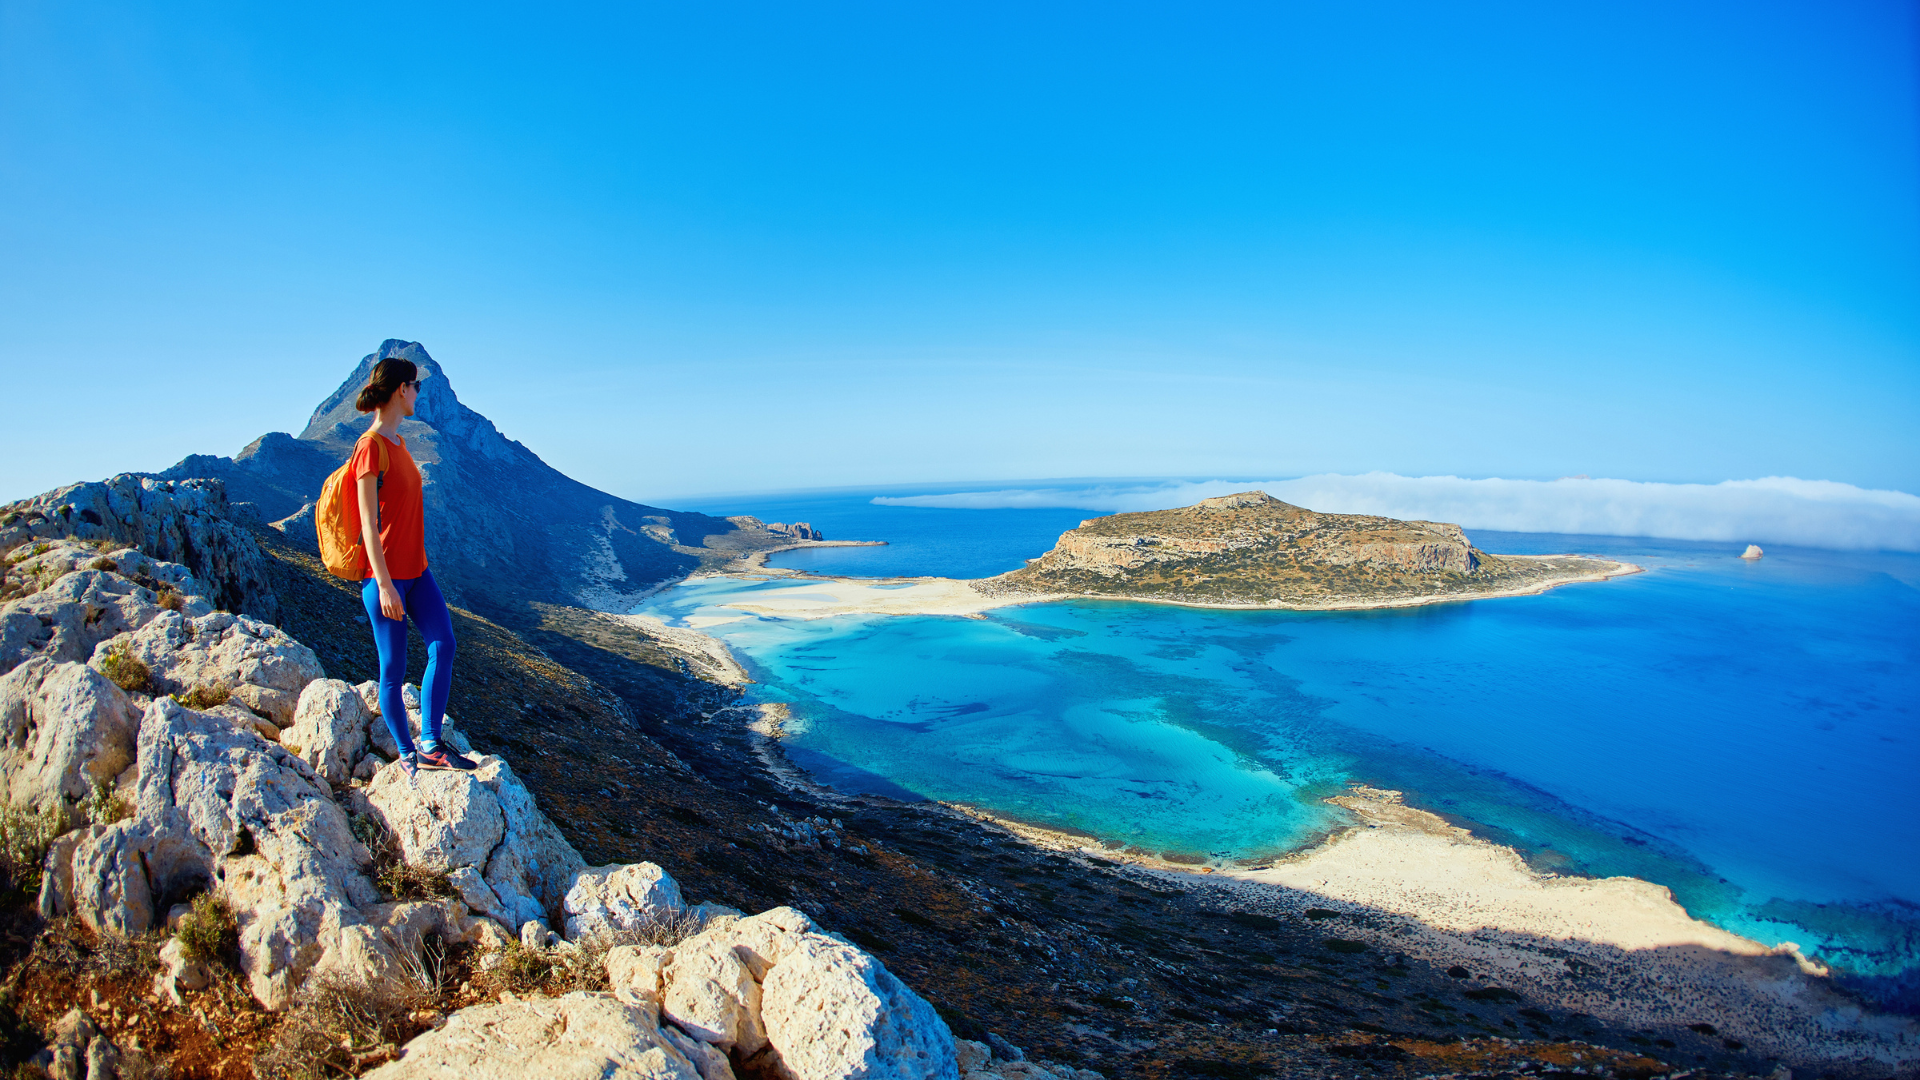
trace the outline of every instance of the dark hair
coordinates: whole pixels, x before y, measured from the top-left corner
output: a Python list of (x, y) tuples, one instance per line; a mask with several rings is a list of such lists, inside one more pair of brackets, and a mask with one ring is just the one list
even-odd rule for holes
[(386, 358), (377, 363), (365, 387), (360, 391), (356, 401), (356, 409), (360, 412), (372, 412), (385, 405), (402, 386), (417, 379), (417, 368), (413, 362), (396, 358)]

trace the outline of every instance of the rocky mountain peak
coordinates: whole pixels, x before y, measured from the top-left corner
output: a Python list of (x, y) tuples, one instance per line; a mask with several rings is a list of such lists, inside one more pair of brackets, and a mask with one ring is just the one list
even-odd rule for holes
[(351, 446), (371, 424), (371, 415), (358, 412), (354, 403), (380, 359), (397, 358), (414, 362), (423, 382), (415, 416), (401, 425), (401, 434), (411, 442), (418, 436), (426, 436), (438, 450), (443, 442), (479, 453), (484, 457), (504, 462), (522, 456), (539, 460), (524, 446), (503, 436), (489, 419), (460, 402), (444, 370), (419, 343), (387, 338), (376, 351), (364, 357), (343, 383), (316, 408), (299, 439), (343, 448)]
[(696, 568), (705, 560), (730, 558), (745, 550), (791, 542), (759, 525), (645, 506), (592, 488), (552, 468), (527, 447), (502, 435), (489, 419), (460, 402), (445, 371), (419, 342), (389, 339), (368, 355), (314, 411), (300, 436), (268, 432), (231, 459), (197, 454), (159, 475), (163, 480), (209, 477), (223, 480), (231, 500), (255, 504), (261, 516), (311, 540), (311, 519), (296, 517), (373, 421), (355, 409), (355, 400), (379, 360), (393, 356), (414, 362), (424, 380), (415, 416), (403, 422), (399, 431), (422, 471), (429, 561), (448, 598), (515, 626), (530, 620), (528, 604), (566, 599), (612, 611), (655, 584)]

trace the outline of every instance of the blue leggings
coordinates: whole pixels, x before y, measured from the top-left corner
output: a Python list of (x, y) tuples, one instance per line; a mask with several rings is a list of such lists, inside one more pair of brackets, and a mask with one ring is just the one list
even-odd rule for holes
[[(428, 659), (422, 681), (423, 741), (428, 752), (437, 748), (450, 689), (451, 671), (455, 645), (448, 609), (430, 571), (424, 571), (420, 577), (392, 582), (403, 602), (406, 613), (419, 628), (427, 644)], [(402, 690), (407, 666), (407, 621), (390, 619), (382, 613), (377, 580), (368, 578), (363, 588), (363, 602), (368, 612), (379, 659), (378, 703), (384, 720), (402, 754), (414, 751)]]

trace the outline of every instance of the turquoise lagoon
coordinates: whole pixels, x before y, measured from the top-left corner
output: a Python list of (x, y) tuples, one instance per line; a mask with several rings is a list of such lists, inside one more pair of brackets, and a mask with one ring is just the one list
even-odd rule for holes
[[(807, 621), (744, 616), (706, 629), (725, 640), (755, 676), (754, 697), (791, 706), (791, 758), (836, 788), (973, 804), (990, 812), (1173, 857), (1256, 862), (1310, 843), (1345, 819), (1322, 799), (1355, 781), (1389, 788), (1557, 872), (1635, 876), (1668, 885), (1693, 914), (1770, 944), (1796, 940), (1891, 1004), (1912, 1004), (1920, 943), (1920, 556), (1775, 549), (1755, 563), (1736, 558), (1741, 544), (1473, 532), (1482, 548), (1519, 554), (1576, 550), (1638, 562), (1647, 573), (1518, 598), (1355, 613), (1234, 612), (1113, 601), (1072, 601), (998, 609), (984, 618), (859, 616)], [(810, 519), (836, 537), (907, 538), (891, 548), (816, 550), (787, 557), (825, 574), (992, 573), (1018, 564), (1086, 512), (906, 510), (839, 498), (795, 507), (747, 502), (746, 513)], [(736, 617), (727, 600), (765, 584), (704, 578), (658, 595), (644, 610), (677, 623), (693, 616)]]

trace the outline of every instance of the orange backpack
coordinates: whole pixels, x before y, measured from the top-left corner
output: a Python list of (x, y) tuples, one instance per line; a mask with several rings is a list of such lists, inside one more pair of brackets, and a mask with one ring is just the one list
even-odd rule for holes
[[(351, 465), (358, 448), (356, 443), (355, 453), (325, 480), (315, 510), (315, 519), (321, 558), (328, 570), (339, 577), (355, 581), (366, 579), (369, 569), (368, 558), (363, 546), (356, 485), (351, 475)], [(379, 448), (380, 470), (376, 483), (377, 489), (384, 486), (384, 474), (390, 464), (385, 440), (370, 436)]]

